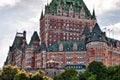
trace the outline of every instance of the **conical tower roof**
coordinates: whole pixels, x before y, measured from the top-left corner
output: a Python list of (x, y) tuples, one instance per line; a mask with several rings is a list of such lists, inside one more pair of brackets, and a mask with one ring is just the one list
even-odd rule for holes
[(96, 23), (92, 31), (90, 36), (87, 40), (87, 42), (92, 42), (97, 41), (102, 42), (106, 42), (106, 40), (105, 36), (101, 30), (98, 24), (99, 23)]
[(30, 41), (30, 45), (35, 41), (40, 41), (38, 34), (35, 30), (32, 36)]

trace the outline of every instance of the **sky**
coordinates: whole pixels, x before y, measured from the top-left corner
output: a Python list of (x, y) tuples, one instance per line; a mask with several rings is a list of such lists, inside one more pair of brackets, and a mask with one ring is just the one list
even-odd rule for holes
[[(34, 31), (37, 31), (39, 34), (39, 20), (41, 12), (44, 8), (45, 4), (50, 3), (51, 0), (0, 0), (0, 67), (1, 69), (5, 61), (9, 50), (9, 46), (11, 46), (15, 37), (16, 32), (23, 32), (25, 29), (27, 32), (27, 42), (29, 43), (31, 37)], [(84, 1), (86, 4), (91, 13), (92, 13), (93, 9), (95, 9), (95, 12), (97, 17), (97, 21), (102, 30), (106, 32), (107, 36), (115, 39), (120, 40), (120, 35), (119, 37), (120, 31), (120, 0), (84, 0)]]

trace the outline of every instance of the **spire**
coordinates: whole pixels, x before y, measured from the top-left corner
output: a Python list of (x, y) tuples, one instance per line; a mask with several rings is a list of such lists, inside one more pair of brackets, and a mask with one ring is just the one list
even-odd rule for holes
[(40, 20), (43, 20), (41, 19), (45, 16), (43, 16), (43, 12), (42, 10)]
[(92, 19), (96, 19), (95, 10), (93, 8), (93, 12), (91, 18)]

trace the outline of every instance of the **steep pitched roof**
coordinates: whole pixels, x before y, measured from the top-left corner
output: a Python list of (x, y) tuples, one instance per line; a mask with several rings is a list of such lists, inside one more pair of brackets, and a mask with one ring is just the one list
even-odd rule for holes
[(96, 23), (91, 33), (89, 39), (88, 37), (87, 42), (94, 42), (95, 41), (106, 42), (106, 39), (104, 35), (103, 34), (103, 33), (100, 28), (98, 24), (99, 23)]
[(90, 35), (90, 29), (88, 27), (87, 25), (84, 29), (83, 33), (81, 34), (86, 36), (89, 35)]
[(72, 5), (74, 9), (73, 10), (77, 13), (79, 13), (83, 6), (84, 10), (85, 8), (86, 17), (89, 17), (90, 19), (91, 15), (91, 14), (84, 2), (83, 0), (52, 0), (50, 4), (45, 7), (45, 12), (48, 13), (57, 13), (57, 7), (60, 3), (61, 5), (63, 10), (68, 11), (69, 11), (70, 5)]
[(31, 38), (30, 42), (29, 46), (30, 45), (35, 41), (40, 41), (38, 34), (35, 30)]
[(21, 46), (23, 41), (24, 35), (23, 37), (23, 33), (18, 33), (17, 31), (15, 38), (11, 47), (10, 46), (10, 51), (12, 51), (16, 49), (22, 50), (21, 49), (22, 47)]
[(106, 37), (107, 42), (108, 46), (118, 47), (117, 46), (117, 40), (110, 38)]

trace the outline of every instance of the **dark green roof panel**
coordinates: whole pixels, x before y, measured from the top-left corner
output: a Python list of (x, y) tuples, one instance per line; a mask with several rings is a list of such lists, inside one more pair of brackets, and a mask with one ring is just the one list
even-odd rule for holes
[(87, 25), (84, 29), (83, 33), (81, 34), (86, 36), (90, 35), (90, 30)]
[(106, 42), (106, 40), (105, 36), (101, 30), (98, 24), (99, 23), (96, 23), (90, 35), (87, 39), (87, 43), (90, 42), (98, 41), (102, 42)]
[(68, 11), (70, 7), (70, 5), (73, 5), (74, 11), (77, 13), (79, 13), (82, 7), (85, 9), (86, 17), (89, 17), (90, 19), (91, 15), (91, 14), (84, 2), (83, 0), (52, 0), (50, 4), (48, 4), (45, 8), (45, 12), (50, 13), (57, 13), (57, 6), (60, 4), (61, 5), (63, 10)]
[(37, 32), (35, 31), (32, 36), (30, 41), (30, 45), (35, 41), (40, 41), (39, 37)]

